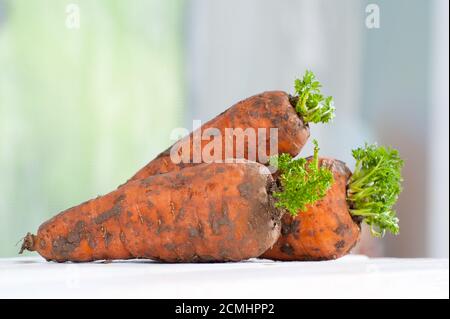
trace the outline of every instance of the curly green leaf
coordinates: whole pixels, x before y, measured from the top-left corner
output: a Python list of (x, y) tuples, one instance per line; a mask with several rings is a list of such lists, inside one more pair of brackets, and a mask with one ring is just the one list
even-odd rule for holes
[(383, 236), (387, 230), (394, 234), (398, 234), (399, 230), (398, 219), (395, 212), (392, 207), (396, 202), (401, 191), (401, 184), (402, 180), (401, 171), (403, 163), (397, 150), (383, 147), (378, 147), (374, 144), (370, 145), (366, 144), (364, 148), (358, 148), (352, 151), (353, 156), (356, 161), (355, 170), (349, 182), (347, 199), (351, 208), (350, 210), (353, 215), (363, 217), (364, 222), (370, 225), (372, 234), (378, 237)]
[(282, 154), (271, 159), (271, 165), (276, 167), (281, 171), (280, 180), (282, 190), (274, 193), (274, 197), (277, 199), (276, 206), (286, 209), (291, 215), (296, 216), (298, 213), (307, 209), (307, 205), (312, 204), (324, 197), (331, 186), (333, 182), (333, 174), (327, 167), (319, 167), (318, 151), (319, 151), (317, 141), (314, 140), (315, 149), (313, 158), (310, 162), (303, 158), (298, 159), (294, 159), (288, 154)]
[(295, 80), (295, 88), (297, 100), (295, 108), (297, 112), (303, 119), (305, 123), (320, 123), (318, 122), (326, 123), (333, 119), (335, 114), (334, 102), (332, 96), (325, 97), (320, 93), (321, 84), (317, 81), (313, 72), (307, 70), (302, 80), (298, 79)]

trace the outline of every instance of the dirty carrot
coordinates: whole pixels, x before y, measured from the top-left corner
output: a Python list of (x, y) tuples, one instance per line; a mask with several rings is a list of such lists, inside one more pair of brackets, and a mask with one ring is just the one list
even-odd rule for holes
[(361, 230), (361, 222), (367, 223), (373, 235), (379, 237), (384, 235), (387, 230), (396, 235), (399, 231), (398, 220), (395, 212), (392, 208), (398, 198), (401, 188), (401, 170), (403, 163), (396, 149), (367, 145), (352, 151), (356, 162), (353, 175), (344, 163), (336, 159), (324, 158), (319, 159), (320, 166), (327, 167), (333, 172), (334, 182), (325, 197), (297, 213), (296, 209), (290, 210), (291, 214), (285, 214), (282, 219), (282, 229), (280, 238), (275, 245), (261, 257), (278, 260), (325, 260), (338, 258), (348, 253), (356, 244), (359, 238)]
[[(282, 91), (269, 91), (251, 97), (237, 103), (184, 138), (177, 142), (159, 155), (136, 173), (130, 180), (142, 179), (153, 175), (176, 170), (203, 162), (209, 162), (231, 158), (244, 158), (266, 164), (270, 156), (285, 153), (296, 156), (308, 140), (310, 134), (309, 123), (328, 123), (334, 116), (333, 98), (323, 96), (320, 91), (321, 85), (311, 71), (306, 71), (304, 77), (295, 81), (295, 94), (291, 95)], [(212, 141), (213, 137), (207, 136), (195, 145), (195, 137), (208, 132), (208, 130), (215, 130), (214, 136), (220, 135), (218, 144), (221, 148), (221, 152), (215, 151), (208, 155), (208, 161), (198, 157)], [(239, 129), (245, 133), (248, 129), (253, 130), (256, 137), (252, 143), (249, 139), (241, 143), (243, 150), (239, 152), (239, 139), (234, 131), (228, 129)], [(180, 159), (174, 162), (170, 153), (175, 150)], [(277, 147), (270, 147), (269, 142), (275, 140)], [(227, 151), (227, 141), (231, 141), (231, 151)], [(270, 129), (278, 129), (277, 134), (271, 133)], [(264, 132), (264, 136), (259, 136), (259, 131)]]
[(328, 187), (328, 179), (312, 185), (303, 181), (308, 180), (321, 180), (316, 172), (304, 169), (306, 162), (293, 160), (283, 168), (297, 172), (290, 179), (299, 179), (298, 188), (282, 191), (278, 190), (277, 182), (264, 165), (244, 160), (238, 163), (206, 163), (176, 171), (152, 176), (145, 179), (133, 181), (110, 193), (91, 200), (62, 212), (41, 225), (36, 235), (28, 233), (24, 240), (21, 251), (27, 250), (39, 252), (45, 259), (60, 262), (70, 261), (81, 262), (99, 260), (146, 258), (168, 262), (213, 262), (236, 261), (259, 256), (273, 245), (279, 237), (281, 225), (280, 219), (287, 205), (275, 204), (276, 199), (273, 194), (282, 194), (289, 191), (292, 197), (298, 196), (302, 199), (296, 201), (296, 205), (305, 205), (316, 200), (316, 196), (300, 196), (306, 189), (315, 188), (315, 193), (325, 193), (324, 188)]

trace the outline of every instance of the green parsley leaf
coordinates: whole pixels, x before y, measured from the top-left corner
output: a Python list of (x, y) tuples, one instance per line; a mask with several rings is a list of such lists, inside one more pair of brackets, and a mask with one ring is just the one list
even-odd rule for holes
[(402, 189), (401, 184), (402, 180), (401, 171), (404, 162), (399, 156), (398, 151), (391, 148), (379, 147), (375, 144), (370, 145), (366, 144), (364, 148), (358, 148), (352, 151), (353, 156), (356, 160), (355, 169), (349, 183), (347, 197), (351, 213), (354, 215), (363, 217), (364, 222), (371, 226), (371, 231), (374, 236), (380, 237), (384, 235), (387, 229), (394, 234), (398, 234), (399, 230), (398, 219), (395, 212), (392, 208), (396, 202)]
[(334, 118), (335, 114), (334, 102), (332, 96), (325, 97), (320, 93), (321, 84), (317, 81), (313, 72), (307, 70), (302, 80), (298, 79), (295, 80), (295, 90), (297, 95), (296, 110), (298, 114), (302, 117), (305, 123), (319, 123), (317, 122), (327, 123)]
[(308, 204), (312, 204), (324, 197), (331, 186), (333, 182), (333, 173), (326, 167), (319, 167), (318, 151), (319, 151), (317, 140), (314, 140), (314, 154), (313, 159), (309, 161), (303, 158), (294, 159), (288, 154), (282, 154), (272, 158), (270, 164), (280, 170), (280, 174), (281, 191), (273, 193), (277, 201), (274, 206), (284, 208), (292, 215), (295, 216), (300, 212), (306, 210)]

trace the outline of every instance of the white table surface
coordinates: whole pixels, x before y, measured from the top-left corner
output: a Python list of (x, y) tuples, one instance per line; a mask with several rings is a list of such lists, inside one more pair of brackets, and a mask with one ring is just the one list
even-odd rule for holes
[(25, 257), (0, 259), (0, 298), (449, 298), (449, 259), (401, 259), (385, 258), (371, 259), (364, 256), (350, 255), (335, 261), (317, 262), (277, 262), (253, 259), (245, 262), (220, 264), (165, 264), (142, 260), (119, 261), (108, 263), (58, 264), (46, 262), (39, 257)]

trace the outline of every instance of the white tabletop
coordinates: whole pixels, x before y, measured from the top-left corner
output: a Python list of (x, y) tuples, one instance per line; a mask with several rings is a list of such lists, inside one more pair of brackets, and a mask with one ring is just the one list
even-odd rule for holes
[(60, 264), (46, 262), (39, 257), (25, 257), (0, 259), (0, 298), (449, 298), (449, 266), (448, 259), (401, 259), (385, 258), (371, 259), (364, 256), (352, 255), (335, 261), (317, 262), (277, 262), (255, 259), (238, 263), (212, 264), (165, 264), (142, 260), (117, 261), (110, 263), (104, 263)]

